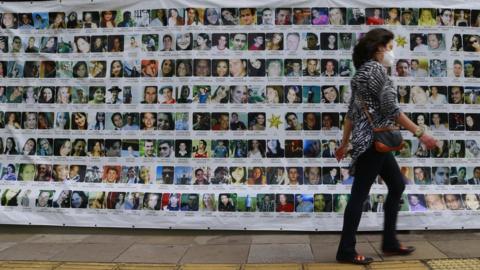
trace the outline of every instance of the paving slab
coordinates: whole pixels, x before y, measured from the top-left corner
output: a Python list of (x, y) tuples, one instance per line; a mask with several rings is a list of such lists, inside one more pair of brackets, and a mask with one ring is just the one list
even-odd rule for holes
[(248, 258), (248, 263), (300, 263), (313, 262), (314, 259), (311, 248), (309, 244), (252, 244), (250, 250)]
[(180, 266), (179, 270), (240, 270), (242, 266), (241, 264), (188, 264)]
[(133, 233), (129, 234), (120, 235), (116, 234), (92, 234), (81, 241), (83, 243), (114, 243), (131, 244), (135, 243), (136, 240), (138, 236), (137, 236)]
[(364, 266), (348, 264), (344, 264), (322, 263), (316, 263), (312, 264), (305, 264), (304, 266), (304, 270), (362, 270), (366, 269)]
[(60, 265), (60, 262), (36, 262), (34, 263), (30, 261), (6, 261), (1, 263), (0, 262), (0, 267), (2, 270), (5, 269), (29, 269), (36, 270), (53, 269)]
[(0, 234), (0, 242), (21, 242), (33, 237), (37, 236), (36, 235), (31, 233), (4, 233)]
[(23, 241), (23, 242), (34, 243), (78, 243), (82, 241), (86, 238), (90, 236), (91, 235), (85, 234), (38, 234), (34, 236)]
[(407, 261), (393, 261), (375, 262), (369, 265), (369, 270), (406, 270), (415, 269), (428, 270), (428, 268), (425, 264), (418, 260), (409, 260)]
[[(328, 243), (331, 245), (333, 245), (333, 243), (338, 244), (340, 240), (340, 234), (336, 233), (328, 234), (324, 233), (320, 233), (318, 234), (309, 234), (310, 242), (312, 244), (321, 244)], [(357, 243), (358, 241), (359, 240), (357, 236)], [(365, 242), (366, 242), (366, 240), (362, 241)]]
[(15, 242), (0, 242), (0, 251), (2, 251), (15, 245), (19, 243)]
[(449, 241), (430, 241), (430, 243), (446, 255), (451, 258), (476, 258), (480, 257), (480, 244), (478, 240), (451, 240)]
[(120, 243), (116, 243), (112, 242), (107, 244), (103, 243), (79, 243), (71, 245), (68, 249), (66, 249), (62, 252), (55, 255), (51, 260), (63, 261), (84, 262), (111, 262), (130, 246), (130, 244)]
[[(408, 241), (401, 244), (408, 246), (416, 246), (416, 251), (411, 254), (407, 256), (382, 256), (383, 260), (388, 261), (411, 260), (426, 259), (447, 258), (448, 256), (443, 253), (434, 246), (428, 242), (424, 241)], [(382, 255), (381, 248), (380, 250), (381, 242), (373, 243), (371, 244), (379, 254)]]
[(203, 245), (193, 246), (189, 248), (184, 256), (180, 262), (181, 264), (194, 263), (246, 263), (248, 256), (250, 245), (238, 244), (240, 245)]
[(155, 264), (122, 264), (118, 265), (118, 270), (176, 270), (178, 269), (177, 265), (173, 264), (161, 264), (163, 265)]
[[(311, 244), (312, 250), (314, 256), (315, 262), (336, 262), (337, 245), (313, 244)], [(372, 257), (376, 261), (381, 261), (382, 259), (373, 247), (368, 243), (357, 243), (356, 248), (358, 253), (368, 257)]]
[(153, 244), (176, 245), (188, 245), (193, 244), (196, 242), (194, 241), (197, 236), (193, 235), (141, 235), (134, 238), (136, 244)]
[(425, 239), (434, 241), (437, 240), (471, 240), (475, 239), (476, 240), (480, 240), (480, 234), (472, 233), (473, 232), (453, 231), (442, 231), (434, 232), (428, 231), (430, 232), (424, 232)]
[(478, 259), (437, 259), (435, 260), (430, 260), (426, 262), (431, 269), (434, 270), (455, 269), (462, 270), (476, 270), (480, 269), (480, 260)]
[(71, 247), (71, 244), (56, 244), (34, 243), (19, 243), (15, 245), (0, 252), (0, 260), (43, 260), (45, 261), (50, 259), (57, 254)]
[(302, 264), (246, 264), (244, 268), (244, 270), (302, 270)]
[(114, 270), (118, 269), (116, 264), (102, 263), (86, 263), (68, 262), (70, 263), (65, 263), (61, 265), (57, 268), (54, 269), (56, 270)]
[(169, 263), (174, 264), (178, 263), (185, 253), (189, 246), (185, 245), (163, 245), (141, 244), (133, 244), (119, 256), (114, 260), (117, 262), (128, 262), (151, 263)]
[(238, 235), (233, 233), (233, 234), (208, 235), (196, 236), (193, 242), (196, 244), (203, 245), (226, 244), (232, 245), (243, 244), (251, 244), (252, 242), (252, 236), (248, 235), (241, 235), (243, 234)]
[(277, 234), (266, 234), (264, 235), (257, 235), (253, 236), (252, 240), (252, 244), (309, 244), (310, 242), (310, 237), (306, 234), (293, 235)]

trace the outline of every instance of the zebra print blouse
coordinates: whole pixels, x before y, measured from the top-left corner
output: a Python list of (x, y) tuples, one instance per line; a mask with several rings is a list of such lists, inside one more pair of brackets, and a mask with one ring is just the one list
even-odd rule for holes
[(350, 101), (347, 114), (353, 125), (351, 143), (353, 147), (351, 154), (352, 160), (350, 170), (353, 175), (356, 159), (372, 145), (373, 131), (372, 127), (363, 109), (363, 104), (359, 96), (361, 97), (367, 106), (372, 117), (373, 127), (385, 127), (394, 125), (396, 119), (401, 111), (397, 103), (397, 94), (392, 81), (387, 74), (386, 70), (378, 61), (370, 60), (360, 67), (356, 72), (351, 81), (351, 85), (352, 97)]

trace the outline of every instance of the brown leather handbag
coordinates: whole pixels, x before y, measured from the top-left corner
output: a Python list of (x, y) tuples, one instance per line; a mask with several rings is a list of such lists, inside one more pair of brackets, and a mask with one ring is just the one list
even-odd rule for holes
[(365, 102), (360, 98), (363, 104), (363, 108), (366, 115), (373, 129), (373, 140), (374, 146), (376, 151), (381, 152), (399, 151), (403, 146), (404, 142), (399, 128), (395, 126), (379, 128), (375, 128), (373, 125), (373, 121), (371, 115)]

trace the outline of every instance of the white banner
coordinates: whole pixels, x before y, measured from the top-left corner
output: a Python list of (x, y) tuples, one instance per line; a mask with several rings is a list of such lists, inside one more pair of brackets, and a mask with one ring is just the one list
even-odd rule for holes
[[(400, 209), (399, 229), (449, 229), (480, 228), (480, 5), (473, 1), (392, 1), (386, 6), (384, 1), (265, 1), (260, 4), (253, 1), (104, 1), (50, 1), (38, 3), (2, 3), (0, 8), (0, 221), (5, 224), (200, 229), (337, 231), (341, 229), (342, 218), (354, 177), (348, 174), (349, 158), (339, 163), (332, 157), (342, 135), (343, 122), (350, 97), (350, 80), (355, 71), (352, 60), (352, 49), (365, 32), (376, 27), (384, 27), (394, 32), (396, 62), (390, 73), (398, 89), (398, 104), (410, 118), (440, 139), (437, 149), (428, 152), (408, 131), (402, 131), (406, 141), (405, 148), (395, 154), (408, 185)], [(381, 230), (387, 189), (379, 176), (365, 204), (360, 230)]]

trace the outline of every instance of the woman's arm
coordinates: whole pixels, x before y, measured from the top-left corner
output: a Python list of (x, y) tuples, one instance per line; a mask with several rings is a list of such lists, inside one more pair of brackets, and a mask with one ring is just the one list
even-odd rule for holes
[(427, 149), (432, 149), (436, 147), (437, 145), (437, 140), (432, 136), (426, 133), (424, 129), (420, 127), (413, 122), (402, 112), (401, 111), (395, 121), (403, 127), (413, 133), (415, 137), (419, 138), (420, 141), (425, 145)]

